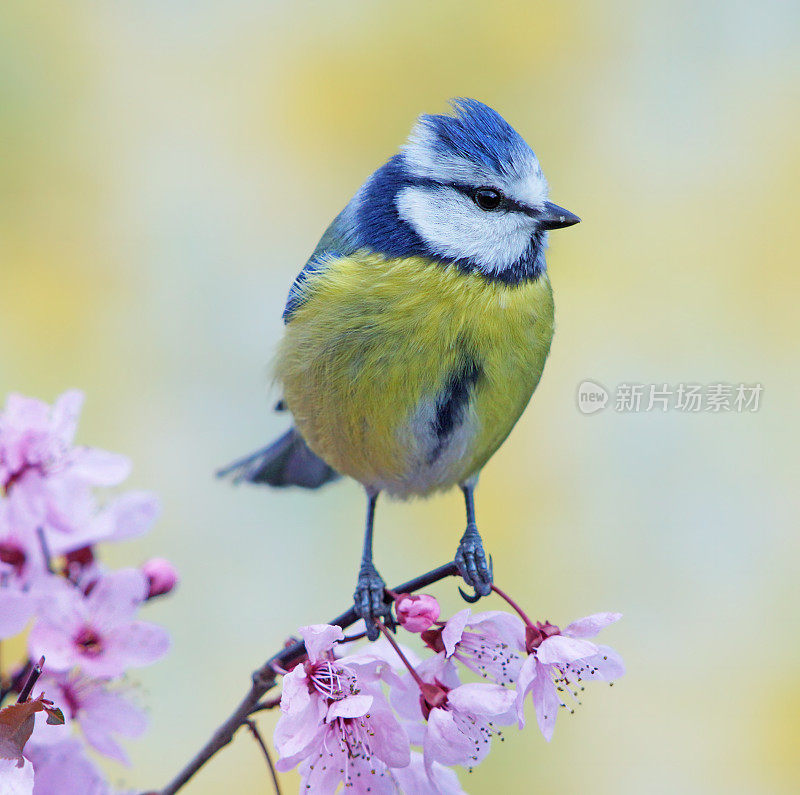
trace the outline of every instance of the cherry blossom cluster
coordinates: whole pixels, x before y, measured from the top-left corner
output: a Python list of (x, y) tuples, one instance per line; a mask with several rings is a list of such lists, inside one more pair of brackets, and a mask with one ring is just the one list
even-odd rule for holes
[(442, 622), (438, 601), (430, 595), (395, 594), (395, 611), (399, 625), (422, 640), (425, 658), (398, 644), (392, 632), (382, 625), (383, 639), (350, 653), (341, 627), (323, 624), (300, 628), (307, 656), (284, 675), (279, 719), (273, 740), (280, 755), (276, 768), (284, 772), (297, 766), (302, 778), (301, 791), (334, 793), (342, 784), (346, 790), (374, 795), (421, 792), (458, 795), (464, 792), (452, 765), (473, 768), (488, 755), (493, 737), (509, 724), (524, 728), (526, 702), (531, 702), (544, 739), (551, 740), (559, 710), (576, 704), (587, 680), (614, 680), (625, 672), (622, 660), (612, 648), (589, 640), (621, 617), (619, 613), (598, 613), (561, 628), (547, 621), (531, 621), (518, 605), (496, 586), (492, 589), (516, 611), (473, 612), (468, 607)]
[[(0, 673), (0, 705), (9, 720), (0, 721), (0, 779), (2, 792), (69, 795), (112, 793), (86, 748), (124, 763), (128, 761), (117, 737), (138, 737), (146, 730), (146, 717), (123, 682), (126, 671), (158, 661), (169, 650), (170, 640), (167, 630), (138, 618), (140, 609), (147, 601), (170, 592), (177, 583), (177, 572), (167, 560), (153, 559), (138, 568), (109, 570), (96, 558), (96, 545), (133, 539), (149, 531), (159, 513), (158, 503), (153, 494), (133, 491), (111, 494), (96, 491), (120, 485), (129, 475), (130, 463), (124, 456), (73, 444), (83, 395), (70, 390), (51, 405), (12, 393), (0, 415), (0, 642), (26, 632), (29, 660)], [(28, 727), (12, 733), (14, 710), (28, 694), (21, 694), (35, 661), (44, 656), (46, 663), (27, 704), (53, 704), (63, 712), (63, 725), (47, 725), (48, 710), (40, 709)]]

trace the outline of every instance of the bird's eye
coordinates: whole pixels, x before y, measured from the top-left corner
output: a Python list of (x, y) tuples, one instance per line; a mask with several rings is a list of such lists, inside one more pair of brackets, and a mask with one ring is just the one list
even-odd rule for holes
[(472, 197), (476, 204), (482, 209), (487, 211), (497, 209), (500, 205), (503, 197), (500, 192), (492, 188), (484, 187), (480, 187), (475, 190)]

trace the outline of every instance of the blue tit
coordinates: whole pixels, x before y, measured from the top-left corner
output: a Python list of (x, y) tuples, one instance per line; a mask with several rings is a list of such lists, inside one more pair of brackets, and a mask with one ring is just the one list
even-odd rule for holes
[(578, 223), (579, 217), (548, 201), (548, 186), (533, 150), (497, 112), (474, 99), (453, 100), (453, 115), (421, 115), (402, 149), (372, 174), (333, 221), (291, 287), (283, 315), (285, 328), (275, 362), (275, 375), (284, 396), (279, 406), (291, 412), (295, 425), (274, 443), (219, 472), (250, 483), (315, 488), (346, 474), (364, 485), (368, 504), (363, 553), (354, 596), (355, 613), (365, 619), (371, 640), (379, 635), (375, 619), (390, 617), (383, 582), (372, 561), (373, 522), (379, 493), (403, 499), (460, 486), (465, 497), (467, 525), (454, 558), (458, 571), (479, 598), (491, 591), (492, 574), (475, 521), (473, 493), (482, 468), (507, 437), (537, 388), (550, 347), (554, 328), (554, 303), (545, 260), (548, 232)]

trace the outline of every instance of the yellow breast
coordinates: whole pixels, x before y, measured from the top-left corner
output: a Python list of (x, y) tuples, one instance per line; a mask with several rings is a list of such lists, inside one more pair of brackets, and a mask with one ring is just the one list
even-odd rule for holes
[[(421, 258), (387, 259), (376, 255), (358, 254), (334, 260), (308, 281), (305, 298), (286, 327), (276, 360), (276, 374), (296, 423), (311, 448), (336, 469), (369, 486), (397, 495), (424, 494), (460, 483), (477, 474), (507, 436), (524, 409), (541, 376), (553, 334), (553, 298), (548, 276), (519, 285), (507, 285)], [(453, 381), (453, 374), (464, 371), (465, 362), (477, 363), (476, 377), (454, 426), (442, 442), (436, 414)]]

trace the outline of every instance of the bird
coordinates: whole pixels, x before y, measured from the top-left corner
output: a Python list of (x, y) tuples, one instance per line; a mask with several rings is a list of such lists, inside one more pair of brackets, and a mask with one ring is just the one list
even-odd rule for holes
[(275, 442), (217, 472), (238, 482), (315, 489), (344, 475), (363, 484), (367, 505), (363, 549), (353, 597), (355, 614), (365, 620), (368, 639), (379, 637), (378, 621), (391, 622), (391, 601), (372, 558), (373, 532), (378, 495), (407, 499), (459, 487), (464, 495), (467, 522), (454, 558), (458, 573), (474, 593), (462, 596), (470, 602), (490, 594), (494, 575), (476, 523), (474, 493), (481, 470), (509, 435), (540, 381), (554, 332), (554, 302), (545, 259), (549, 231), (576, 225), (581, 218), (548, 200), (549, 189), (537, 157), (519, 133), (496, 111), (476, 99), (452, 99), (450, 113), (420, 115), (400, 150), (373, 172), (329, 226), (290, 289), (283, 313), (284, 331), (275, 356), (274, 375), (283, 395), (276, 408), (292, 415), (293, 426)]

